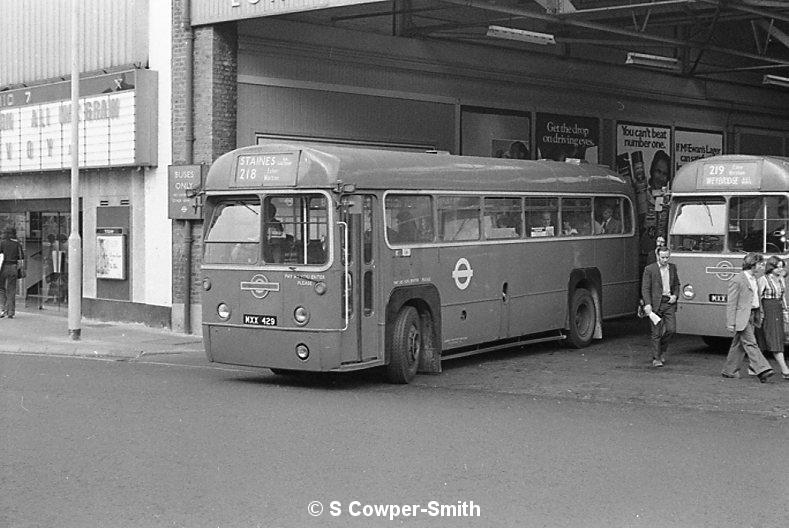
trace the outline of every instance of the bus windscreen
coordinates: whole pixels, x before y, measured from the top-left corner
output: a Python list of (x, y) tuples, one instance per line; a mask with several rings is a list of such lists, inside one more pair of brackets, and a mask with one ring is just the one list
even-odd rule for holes
[(205, 239), (205, 247), (204, 262), (215, 264), (253, 264), (259, 260), (260, 236), (260, 202), (258, 197), (224, 201), (215, 208)]
[(670, 230), (670, 246), (675, 251), (714, 252), (722, 252), (724, 245), (724, 241), (727, 227), (726, 220), (726, 204), (724, 199), (697, 199), (679, 200), (676, 206), (676, 212)]

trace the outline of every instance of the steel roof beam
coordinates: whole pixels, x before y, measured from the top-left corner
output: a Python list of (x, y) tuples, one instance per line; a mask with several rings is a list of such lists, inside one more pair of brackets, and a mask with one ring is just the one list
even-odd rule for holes
[(580, 20), (569, 19), (565, 17), (518, 8), (495, 5), (479, 0), (440, 0), (447, 3), (496, 12), (504, 13), (519, 17), (530, 18), (551, 22), (556, 24), (573, 26), (626, 36), (637, 39), (658, 42), (677, 47), (693, 49), (702, 47), (708, 51), (772, 63), (789, 65), (789, 60), (769, 57), (752, 53), (715, 46), (703, 46), (698, 43), (689, 42), (674, 38), (658, 36), (640, 32), (613, 27), (598, 23)]
[[(730, 9), (752, 14), (766, 18), (779, 20), (789, 22), (789, 14), (786, 15), (767, 10), (750, 7), (744, 2), (722, 2), (719, 0), (698, 0), (701, 2), (714, 6), (719, 6)], [(787, 4), (784, 0), (783, 6), (787, 8)]]

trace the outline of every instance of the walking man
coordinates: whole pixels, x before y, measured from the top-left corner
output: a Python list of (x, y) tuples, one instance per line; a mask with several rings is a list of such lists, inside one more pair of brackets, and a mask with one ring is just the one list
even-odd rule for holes
[(762, 254), (748, 253), (743, 260), (741, 272), (731, 280), (728, 289), (726, 320), (727, 329), (735, 334), (722, 370), (722, 376), (726, 378), (739, 378), (741, 365), (744, 357), (748, 356), (751, 369), (755, 372), (762, 383), (766, 383), (774, 373), (769, 363), (765, 358), (758, 346), (755, 335), (755, 329), (761, 326), (762, 314), (755, 271), (764, 266)]
[(658, 260), (645, 267), (642, 279), (642, 299), (645, 304), (644, 313), (648, 316), (654, 312), (662, 320), (657, 324), (651, 324), (652, 366), (661, 368), (664, 364), (668, 345), (676, 330), (676, 312), (679, 287), (679, 281), (676, 266), (669, 262), (670, 256), (670, 250), (665, 246), (660, 246), (656, 251)]

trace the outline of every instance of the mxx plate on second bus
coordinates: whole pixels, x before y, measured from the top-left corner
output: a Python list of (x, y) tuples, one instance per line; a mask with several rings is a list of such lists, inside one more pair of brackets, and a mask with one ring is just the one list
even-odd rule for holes
[(277, 326), (277, 317), (270, 315), (266, 315), (244, 314), (243, 319), (243, 323), (248, 325), (267, 326)]

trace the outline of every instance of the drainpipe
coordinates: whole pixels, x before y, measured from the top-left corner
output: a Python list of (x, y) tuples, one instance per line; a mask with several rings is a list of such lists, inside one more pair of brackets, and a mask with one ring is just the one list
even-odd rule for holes
[[(191, 0), (184, 0), (183, 22), (182, 29), (186, 37), (184, 69), (185, 80), (184, 93), (185, 128), (186, 135), (185, 142), (185, 165), (193, 164), (193, 144), (194, 140), (193, 121), (193, 62), (194, 36), (191, 25)], [(183, 315), (184, 319), (183, 326), (184, 333), (192, 334), (191, 323), (192, 248), (192, 225), (191, 220), (185, 219), (182, 226), (183, 240), (183, 252), (185, 264), (185, 271), (183, 281), (184, 305)]]

